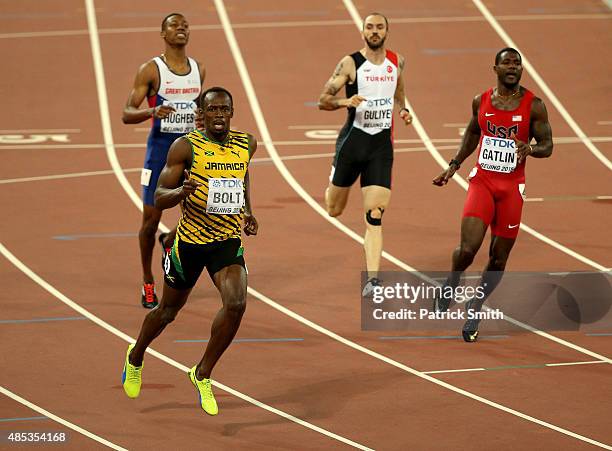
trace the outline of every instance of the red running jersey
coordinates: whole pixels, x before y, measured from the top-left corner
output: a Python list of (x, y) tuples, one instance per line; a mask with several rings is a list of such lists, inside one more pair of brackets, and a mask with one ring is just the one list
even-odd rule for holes
[(492, 104), (491, 99), (493, 87), (482, 94), (478, 115), (478, 121), (481, 131), (478, 160), (477, 167), (482, 170), (488, 175), (509, 178), (524, 178), (525, 160), (517, 166), (517, 157), (514, 142), (511, 138), (512, 133), (521, 141), (529, 143), (530, 139), (530, 115), (532, 102), (534, 97), (533, 93), (525, 89), (520, 104), (515, 110), (507, 111), (495, 108)]

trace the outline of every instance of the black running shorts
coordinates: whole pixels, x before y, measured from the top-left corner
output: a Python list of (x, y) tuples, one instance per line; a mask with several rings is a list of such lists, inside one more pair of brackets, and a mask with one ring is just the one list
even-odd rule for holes
[(330, 180), (333, 185), (341, 187), (350, 187), (360, 175), (360, 187), (375, 185), (391, 189), (391, 178), (393, 159), (393, 146), (391, 138), (391, 130), (387, 129), (373, 135), (347, 124), (341, 131), (337, 140), (336, 149)]
[(190, 289), (195, 285), (205, 266), (212, 280), (214, 274), (225, 267), (233, 265), (240, 265), (246, 269), (243, 253), (243, 249), (240, 238), (232, 238), (207, 244), (192, 244), (183, 242), (177, 237), (170, 253), (166, 254), (164, 261), (164, 275), (165, 281), (170, 287), (180, 290)]

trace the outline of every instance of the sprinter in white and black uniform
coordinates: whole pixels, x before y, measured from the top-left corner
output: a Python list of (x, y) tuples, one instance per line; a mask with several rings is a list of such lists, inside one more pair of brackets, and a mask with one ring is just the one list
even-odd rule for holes
[[(195, 103), (200, 94), (205, 75), (205, 68), (195, 60), (186, 56), (185, 48), (189, 38), (189, 25), (183, 14), (171, 13), (163, 19), (161, 27), (161, 36), (164, 40), (165, 51), (160, 57), (156, 57), (143, 64), (138, 70), (134, 84), (123, 112), (123, 123), (134, 124), (151, 119), (151, 130), (147, 143), (147, 150), (141, 177), (141, 183), (143, 187), (143, 220), (139, 235), (139, 239), (143, 277), (141, 301), (144, 308), (154, 308), (158, 303), (155, 291), (151, 263), (156, 234), (162, 211), (154, 207), (154, 195), (160, 173), (165, 164), (169, 147), (177, 138), (192, 131), (195, 126)], [(164, 248), (169, 248), (174, 240), (175, 230), (168, 234), (159, 235)], [(149, 108), (139, 109), (146, 97)]]
[[(412, 122), (410, 112), (405, 108), (403, 75), (404, 57), (384, 48), (384, 44), (388, 33), (388, 22), (385, 16), (373, 12), (364, 19), (362, 34), (366, 46), (357, 52), (343, 58), (326, 84), (319, 100), (319, 109), (326, 110), (348, 109), (348, 118), (338, 137), (329, 185), (325, 193), (325, 198), (328, 214), (333, 217), (340, 215), (346, 206), (350, 188), (359, 176), (362, 190), (366, 229), (364, 241), (368, 278), (363, 291), (364, 296), (371, 295), (374, 286), (380, 286), (378, 275), (382, 250), (382, 216), (389, 203), (391, 192), (391, 177), (393, 158), (393, 112), (396, 104), (399, 108), (399, 115), (406, 125)], [(346, 87), (346, 97), (336, 96), (343, 86)]]

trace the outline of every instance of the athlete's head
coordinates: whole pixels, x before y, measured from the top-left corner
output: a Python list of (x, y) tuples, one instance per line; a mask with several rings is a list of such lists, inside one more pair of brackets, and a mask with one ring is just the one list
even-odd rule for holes
[(203, 113), (204, 123), (204, 129), (209, 133), (217, 136), (221, 136), (227, 134), (230, 128), (230, 122), (233, 115), (233, 99), (231, 93), (223, 87), (211, 87), (202, 93), (200, 99), (200, 107)]
[(519, 84), (522, 74), (523, 69), (522, 62), (522, 58), (520, 54), (516, 49), (507, 47), (502, 49), (496, 54), (493, 69), (497, 76), (498, 82), (510, 89), (514, 88)]
[(166, 42), (168, 44), (172, 46), (184, 46), (188, 43), (189, 37), (189, 25), (185, 17), (179, 13), (171, 13), (162, 20), (161, 27), (161, 36)]
[(379, 13), (373, 13), (364, 18), (362, 33), (363, 38), (366, 44), (370, 49), (375, 50), (383, 47), (388, 33), (388, 21), (386, 17)]

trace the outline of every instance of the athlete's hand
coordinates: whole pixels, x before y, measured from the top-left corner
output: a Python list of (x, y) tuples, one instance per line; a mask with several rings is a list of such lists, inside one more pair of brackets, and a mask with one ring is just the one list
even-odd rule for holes
[(251, 214), (244, 213), (243, 217), (244, 219), (244, 231), (247, 236), (256, 235), (257, 235), (258, 229), (258, 223), (255, 217)]
[(159, 105), (155, 107), (154, 107), (152, 116), (155, 118), (160, 119), (164, 119), (168, 117), (172, 112), (176, 112), (175, 108), (169, 105)]
[(357, 108), (361, 103), (362, 102), (366, 100), (363, 96), (355, 95), (353, 95), (353, 96), (347, 99), (346, 100), (346, 105), (344, 105), (348, 108)]
[(413, 119), (411, 114), (408, 110), (404, 109), (400, 110), (399, 114), (401, 118), (405, 123), (406, 125), (410, 125), (411, 124)]
[(184, 177), (183, 184), (181, 189), (181, 193), (184, 199), (185, 198), (194, 193), (202, 184), (194, 179), (190, 178), (189, 171), (185, 169), (184, 172)]
[(449, 165), (449, 167), (439, 175), (437, 177), (433, 179), (432, 183), (437, 186), (443, 186), (447, 184), (448, 182), (453, 176), (457, 169), (455, 165), (453, 164), (454, 165)]
[(511, 135), (511, 139), (513, 139), (515, 143), (517, 155), (518, 157), (517, 164), (521, 164), (523, 160), (533, 152), (532, 146), (528, 144), (519, 140), (513, 132)]
[(201, 108), (197, 108), (195, 112), (195, 125), (196, 129), (203, 130), (204, 128), (204, 114), (202, 109)]

